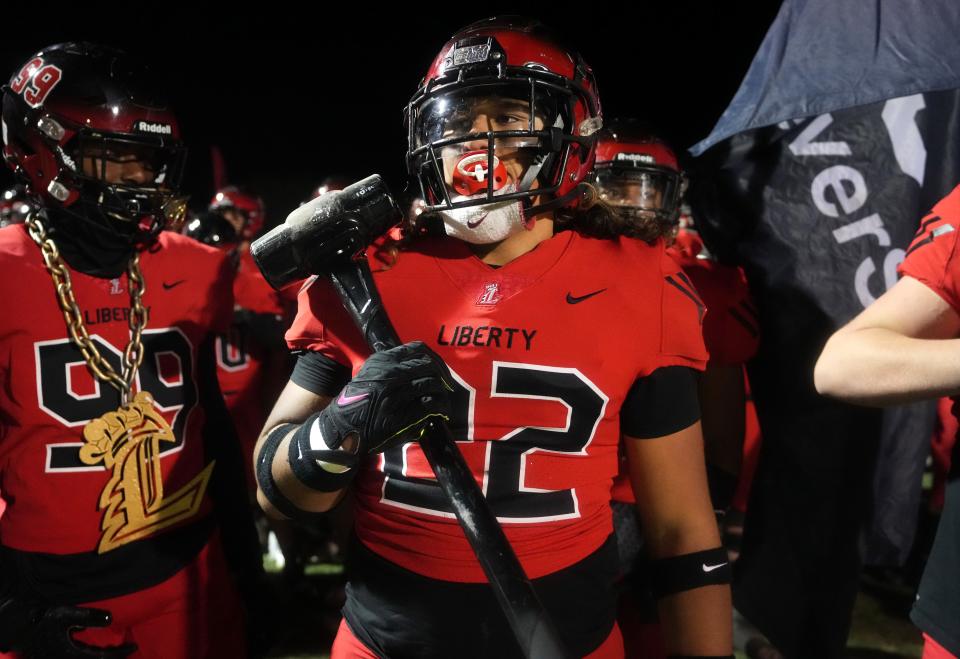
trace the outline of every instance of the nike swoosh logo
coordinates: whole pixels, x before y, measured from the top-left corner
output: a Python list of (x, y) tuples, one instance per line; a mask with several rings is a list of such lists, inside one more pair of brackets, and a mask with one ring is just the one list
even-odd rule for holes
[(587, 294), (582, 296), (574, 296), (568, 292), (566, 298), (567, 304), (577, 304), (583, 301), (601, 293), (608, 289), (604, 288)]
[(174, 282), (170, 283), (163, 282), (163, 288), (166, 290), (170, 290), (178, 286), (186, 281), (185, 279), (181, 279)]
[(366, 398), (371, 394), (367, 393), (353, 396), (345, 396), (342, 391), (337, 401), (338, 405), (342, 406), (347, 405)]
[(708, 573), (713, 571), (728, 564), (727, 562), (711, 566), (709, 566), (706, 564), (702, 564), (702, 568), (705, 573)]
[(467, 223), (468, 228), (472, 229), (478, 227), (487, 217), (488, 213), (484, 213), (478, 220), (472, 221), (468, 220)]

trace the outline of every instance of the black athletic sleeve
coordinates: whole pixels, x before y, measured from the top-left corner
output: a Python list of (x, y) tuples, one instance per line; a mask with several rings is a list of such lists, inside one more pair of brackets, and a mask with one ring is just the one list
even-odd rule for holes
[(310, 351), (299, 352), (291, 377), (291, 381), (313, 393), (324, 396), (335, 396), (351, 378), (351, 372), (347, 367), (318, 352)]
[(690, 367), (680, 366), (669, 366), (657, 369), (649, 375), (636, 380), (627, 395), (620, 412), (621, 432), (631, 437), (642, 439), (654, 438), (672, 434), (690, 426), (700, 419), (700, 409), (698, 395), (698, 372)]

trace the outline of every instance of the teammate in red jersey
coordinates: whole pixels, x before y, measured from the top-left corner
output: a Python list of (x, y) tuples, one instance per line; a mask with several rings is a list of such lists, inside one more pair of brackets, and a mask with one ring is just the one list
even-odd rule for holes
[[(960, 392), (960, 369), (956, 367), (960, 345), (960, 266), (957, 255), (960, 232), (960, 187), (956, 188), (921, 221), (920, 228), (899, 269), (903, 278), (874, 303), (830, 338), (818, 360), (814, 374), (816, 387), (820, 393), (867, 405), (890, 405), (945, 396), (954, 398), (953, 414), (957, 417)], [(954, 447), (943, 512), (911, 616), (925, 636), (924, 659), (943, 659), (960, 657), (960, 524), (960, 443)]]
[(265, 220), (265, 208), (260, 198), (235, 186), (229, 186), (217, 192), (209, 204), (209, 212), (192, 220), (184, 229), (187, 235), (227, 252), (236, 265), (232, 282), (234, 307), (229, 331), (217, 336), (215, 345), (218, 379), (228, 409), (236, 425), (247, 467), (246, 472), (251, 492), (256, 489), (249, 466), (252, 462), (254, 445), (268, 413), (270, 402), (275, 399), (289, 375), (289, 361), (284, 349), (283, 334), (295, 309), (297, 284), (277, 292), (265, 281), (249, 251), (250, 239), (262, 230)]
[[(758, 337), (756, 311), (750, 299), (745, 276), (741, 270), (725, 266), (709, 258), (689, 217), (681, 227), (680, 200), (687, 183), (673, 149), (634, 121), (613, 121), (599, 134), (596, 179), (601, 198), (617, 207), (620, 213), (647, 231), (666, 231), (675, 237), (668, 251), (681, 267), (704, 302), (707, 310), (703, 326), (704, 339), (710, 357), (708, 367), (700, 383), (700, 396), (711, 487), (715, 508), (723, 512), (728, 507), (733, 494), (743, 446), (745, 403), (743, 365), (757, 351)], [(624, 500), (632, 501), (632, 494), (624, 488)]]
[[(725, 267), (707, 258), (690, 220), (682, 227), (680, 202), (687, 183), (673, 149), (635, 120), (611, 120), (599, 134), (595, 177), (601, 198), (617, 207), (621, 214), (647, 231), (659, 231), (673, 238), (667, 252), (676, 260), (707, 308), (702, 329), (710, 360), (698, 386), (711, 496), (715, 509), (720, 515), (728, 508), (736, 480), (744, 434), (744, 387), (743, 364), (757, 349), (756, 323), (743, 274), (738, 269)], [(624, 464), (613, 488), (615, 524), (625, 585), (620, 602), (619, 617), (628, 658), (664, 656), (655, 611), (648, 590), (648, 570), (641, 554), (640, 533), (633, 507), (636, 500)]]
[(180, 217), (186, 205), (177, 195), (184, 151), (175, 117), (151, 87), (148, 73), (122, 52), (89, 43), (67, 43), (44, 48), (14, 73), (1, 99), (5, 157), (40, 208), (25, 223), (0, 229), (0, 297), (8, 309), (0, 322), (0, 468), (7, 507), (0, 524), (0, 649), (31, 657), (245, 657), (242, 608), (224, 554), (235, 569), (255, 574), (259, 555), (242, 492), (240, 456), (216, 381), (213, 334), (226, 329), (232, 304), (226, 260), (218, 252), (162, 228)]
[(679, 656), (730, 656), (729, 574), (706, 489), (695, 375), (707, 359), (699, 329), (703, 306), (655, 234), (646, 242), (634, 239), (633, 226), (596, 200), (584, 183), (593, 163), (601, 110), (591, 70), (578, 55), (557, 45), (539, 24), (516, 19), (489, 19), (460, 30), (443, 48), (408, 107), (410, 173), (420, 181), (426, 211), (407, 231), (409, 243), (392, 267), (374, 274), (388, 314), (402, 339), (422, 341), (372, 355), (325, 280), (316, 279), (301, 293), (299, 314), (287, 336), (290, 346), (304, 352), (270, 418), (258, 448), (260, 497), (265, 508), (295, 516), (328, 510), (351, 484), (356, 496), (356, 531), (343, 623), (331, 656), (514, 657), (520, 652), (486, 579), (416, 443), (417, 423), (434, 414), (447, 415), (460, 449), (574, 656), (621, 657), (624, 652), (615, 622), (613, 582), (618, 571), (609, 502), (623, 432), (652, 557), (659, 559), (661, 606), (670, 651)]

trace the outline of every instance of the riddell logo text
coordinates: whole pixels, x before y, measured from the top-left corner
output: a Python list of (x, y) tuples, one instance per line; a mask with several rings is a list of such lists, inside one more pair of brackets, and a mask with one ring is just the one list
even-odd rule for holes
[(142, 132), (159, 134), (172, 135), (172, 126), (168, 124), (152, 123), (144, 121), (138, 121), (135, 125), (135, 130)]
[(620, 153), (616, 155), (616, 160), (621, 161), (630, 161), (635, 163), (639, 162), (644, 163), (655, 163), (655, 160), (653, 156), (646, 154)]

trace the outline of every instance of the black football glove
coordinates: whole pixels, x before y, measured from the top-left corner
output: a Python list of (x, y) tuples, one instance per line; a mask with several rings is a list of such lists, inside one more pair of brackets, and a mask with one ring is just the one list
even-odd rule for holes
[(331, 449), (338, 449), (349, 435), (357, 434), (357, 446), (353, 452), (361, 456), (384, 452), (393, 447), (417, 440), (424, 421), (435, 416), (449, 419), (451, 413), (449, 395), (452, 391), (452, 378), (442, 359), (422, 342), (416, 341), (371, 355), (356, 375), (341, 391), (338, 397), (317, 416), (317, 424), (325, 444)]
[(122, 659), (136, 650), (135, 643), (109, 647), (98, 647), (85, 644), (72, 638), (72, 632), (91, 627), (107, 627), (111, 622), (111, 614), (105, 610), (71, 606), (46, 606), (13, 598), (0, 600), (0, 651), (14, 650), (29, 659), (61, 658), (66, 659)]
[[(306, 421), (296, 433), (291, 446), (292, 458), (316, 460), (348, 467), (356, 466), (359, 457), (384, 452), (393, 447), (417, 440), (426, 420), (432, 417), (450, 418), (451, 410), (449, 395), (452, 391), (452, 378), (441, 358), (421, 342), (416, 341), (371, 355), (354, 378), (343, 388), (337, 398), (319, 413)], [(351, 451), (338, 450), (349, 435), (356, 435), (356, 447)], [(318, 434), (326, 450), (312, 448), (309, 436)]]

